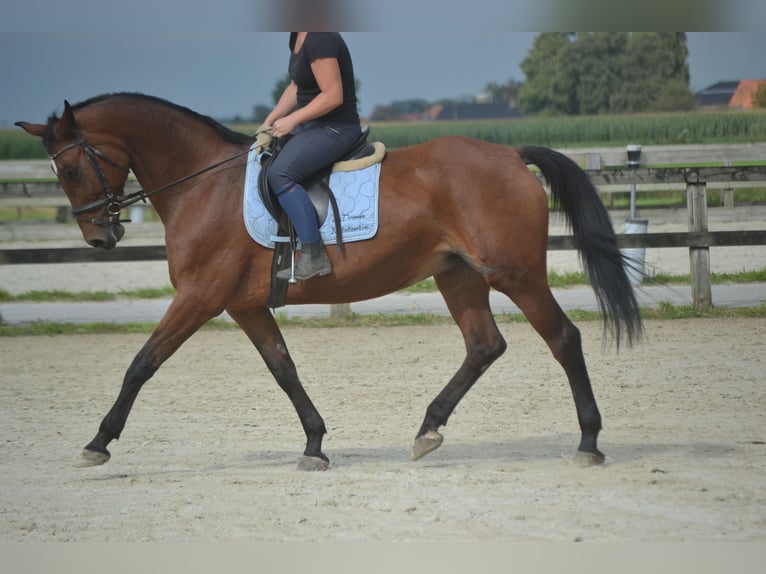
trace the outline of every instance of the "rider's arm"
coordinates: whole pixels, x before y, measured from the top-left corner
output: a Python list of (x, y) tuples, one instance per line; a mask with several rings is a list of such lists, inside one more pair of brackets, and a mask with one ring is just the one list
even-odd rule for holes
[(272, 126), (276, 120), (290, 114), (297, 106), (297, 87), (294, 81), (291, 81), (285, 89), (273, 110), (269, 114), (266, 118), (263, 123), (264, 126)]
[(312, 101), (302, 108), (296, 109), (284, 117), (274, 118), (272, 125), (276, 136), (280, 137), (290, 132), (298, 125), (307, 121), (321, 117), (339, 106), (343, 103), (343, 90), (338, 60), (334, 58), (321, 58), (313, 61), (311, 65), (312, 71), (317, 82), (320, 92)]

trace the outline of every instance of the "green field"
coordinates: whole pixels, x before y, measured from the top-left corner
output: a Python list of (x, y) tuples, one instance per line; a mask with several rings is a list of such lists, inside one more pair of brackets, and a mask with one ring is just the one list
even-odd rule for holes
[(463, 135), (506, 145), (540, 145), (554, 147), (619, 147), (639, 141), (642, 145), (676, 145), (706, 143), (748, 143), (766, 141), (766, 112), (725, 111), (721, 112), (701, 112), (677, 114), (642, 114), (619, 116), (534, 117), (503, 121), (459, 122), (443, 122), (423, 124), (383, 123), (373, 125), (373, 136), (393, 148), (416, 144), (443, 135)]
[(30, 135), (19, 128), (9, 128), (7, 129), (0, 129), (0, 160), (13, 159), (45, 159), (47, 156), (39, 138)]

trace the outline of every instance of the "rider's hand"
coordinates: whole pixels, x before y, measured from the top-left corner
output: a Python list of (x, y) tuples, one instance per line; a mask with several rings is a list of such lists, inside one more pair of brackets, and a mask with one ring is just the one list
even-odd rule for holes
[(273, 126), (273, 132), (274, 136), (280, 138), (286, 136), (292, 132), (297, 126), (297, 124), (291, 115), (289, 115), (278, 119), (274, 121)]
[(255, 136), (255, 153), (258, 155), (270, 149), (273, 136), (273, 130), (272, 126), (261, 125), (256, 131)]

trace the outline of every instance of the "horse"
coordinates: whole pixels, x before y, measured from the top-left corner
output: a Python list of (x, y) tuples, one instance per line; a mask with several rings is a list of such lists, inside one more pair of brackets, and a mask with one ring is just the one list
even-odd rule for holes
[[(489, 303), (490, 288), (503, 293), (518, 306), (564, 370), (572, 391), (581, 435), (574, 459), (581, 466), (598, 465), (606, 458), (596, 445), (602, 422), (584, 359), (580, 332), (556, 302), (547, 282), (548, 194), (528, 165), (536, 165), (549, 183), (553, 208), (563, 210), (601, 312), (605, 337), (631, 344), (641, 338), (643, 327), (638, 303), (608, 214), (587, 174), (571, 159), (555, 150), (536, 146), (512, 147), (459, 136), (444, 136), (419, 144), (388, 151), (381, 165), (379, 184), (379, 228), (374, 238), (345, 245), (344, 251), (328, 247), (333, 273), (288, 286), (286, 304), (340, 304), (379, 297), (433, 276), (450, 314), (462, 333), (466, 351), (461, 367), (427, 407), (411, 453), (415, 461), (443, 444), (442, 428), (458, 404), (482, 374), (505, 352), (507, 345), (496, 324)], [(306, 446), (297, 468), (304, 470), (326, 470), (330, 461), (321, 449), (326, 426), (303, 386), (271, 309), (266, 304), (269, 293), (272, 251), (250, 239), (243, 224), (242, 207), (246, 153), (255, 139), (184, 107), (143, 93), (103, 94), (71, 106), (66, 100), (61, 118), (52, 113), (45, 124), (15, 123), (28, 133), (41, 138), (85, 241), (94, 248), (112, 250), (125, 234), (119, 211), (134, 202), (149, 199), (165, 227), (168, 274), (177, 292), (164, 316), (127, 368), (118, 396), (78, 460), (78, 466), (96, 466), (110, 460), (109, 443), (120, 437), (131, 409), (143, 385), (192, 334), (224, 311), (241, 327), (296, 410), (306, 436)], [(143, 190), (126, 195), (124, 185), (131, 170)]]

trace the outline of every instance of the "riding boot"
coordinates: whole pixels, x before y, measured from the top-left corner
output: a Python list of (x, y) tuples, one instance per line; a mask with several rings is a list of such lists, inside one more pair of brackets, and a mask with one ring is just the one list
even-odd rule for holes
[[(322, 276), (331, 273), (332, 269), (331, 263), (326, 253), (323, 242), (320, 240), (319, 242), (303, 244), (300, 257), (295, 267), (295, 278), (298, 280), (306, 280), (317, 275)], [(291, 268), (281, 270), (277, 273), (277, 277), (283, 279), (291, 279)]]

